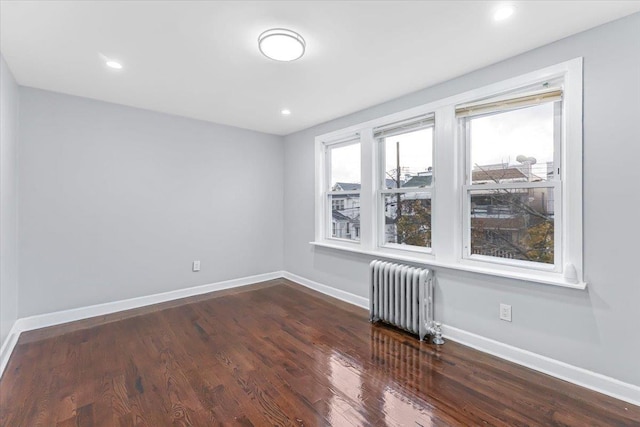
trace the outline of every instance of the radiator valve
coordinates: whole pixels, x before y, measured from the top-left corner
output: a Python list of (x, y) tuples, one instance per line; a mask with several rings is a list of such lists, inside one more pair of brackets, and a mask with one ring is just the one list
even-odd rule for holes
[(439, 322), (435, 322), (434, 325), (432, 342), (437, 345), (441, 345), (445, 343), (445, 342), (442, 336), (441, 323)]

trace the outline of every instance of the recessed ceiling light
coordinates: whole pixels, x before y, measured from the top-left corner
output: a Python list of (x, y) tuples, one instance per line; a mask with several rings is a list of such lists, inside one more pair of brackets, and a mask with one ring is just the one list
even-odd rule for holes
[(111, 60), (107, 60), (109, 61), (106, 61), (106, 65), (111, 68), (116, 69), (121, 69), (123, 68), (122, 64), (116, 61)]
[(494, 20), (497, 21), (501, 21), (506, 19), (513, 15), (515, 9), (511, 6), (503, 6), (496, 10), (494, 14)]
[(298, 59), (303, 56), (306, 46), (305, 40), (296, 32), (290, 30), (277, 28), (268, 30), (259, 35), (258, 42), (260, 51), (268, 58), (278, 61), (292, 61)]
[(281, 112), (281, 114), (286, 116), (291, 115), (291, 111), (288, 109), (282, 109)]

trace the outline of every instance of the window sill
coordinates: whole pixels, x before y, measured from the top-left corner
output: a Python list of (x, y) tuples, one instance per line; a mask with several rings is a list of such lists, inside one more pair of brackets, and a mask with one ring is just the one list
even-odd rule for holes
[(520, 280), (529, 282), (562, 287), (579, 290), (584, 290), (587, 286), (586, 282), (573, 283), (566, 280), (561, 276), (557, 275), (546, 275), (539, 273), (522, 272), (506, 271), (472, 265), (456, 263), (446, 263), (434, 260), (431, 254), (419, 255), (421, 254), (414, 254), (399, 255), (373, 250), (367, 250), (359, 247), (347, 246), (332, 243), (315, 241), (310, 243), (311, 245), (326, 248), (373, 256), (378, 258), (422, 264), (431, 267), (470, 272), (486, 275)]

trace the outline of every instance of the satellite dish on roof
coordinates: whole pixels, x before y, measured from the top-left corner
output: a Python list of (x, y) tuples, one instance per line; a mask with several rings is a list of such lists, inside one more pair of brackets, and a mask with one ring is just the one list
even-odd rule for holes
[(517, 161), (524, 164), (528, 164), (532, 165), (537, 163), (537, 159), (534, 157), (528, 157), (523, 155), (519, 155), (516, 157), (516, 161)]

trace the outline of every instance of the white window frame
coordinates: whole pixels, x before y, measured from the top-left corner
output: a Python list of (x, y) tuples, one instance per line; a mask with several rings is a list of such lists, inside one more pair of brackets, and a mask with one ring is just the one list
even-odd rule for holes
[[(331, 163), (329, 153), (331, 149), (343, 147), (354, 144), (359, 144), (362, 151), (362, 145), (360, 141), (358, 133), (352, 133), (324, 142), (321, 147), (323, 160), (322, 165), (323, 172), (320, 183), (320, 193), (323, 200), (320, 203), (322, 207), (323, 213), (320, 217), (321, 224), (317, 224), (316, 228), (320, 227), (321, 231), (319, 235), (322, 240), (329, 241), (339, 244), (359, 246), (360, 240), (333, 237), (332, 214), (333, 207), (329, 199), (333, 196), (356, 196), (361, 197), (362, 187), (360, 191), (348, 190), (332, 190), (331, 183)], [(362, 199), (359, 204), (362, 206)]]
[[(427, 195), (431, 201), (432, 209), (433, 209), (435, 186), (435, 175), (432, 175), (432, 180), (431, 185), (427, 187), (387, 189), (385, 185), (386, 181), (385, 158), (386, 157), (384, 137), (380, 138), (376, 138), (374, 142), (374, 149), (377, 155), (376, 159), (380, 159), (375, 163), (376, 171), (376, 209), (377, 221), (376, 223), (377, 235), (376, 245), (378, 249), (387, 250), (399, 254), (403, 253), (398, 251), (414, 252), (418, 254), (431, 254), (433, 250), (433, 244), (429, 247), (423, 247), (385, 242), (385, 230), (386, 222), (385, 217), (384, 194), (394, 194), (417, 193)], [(432, 148), (432, 159), (436, 160), (434, 155), (436, 143), (435, 136), (435, 124), (421, 127), (420, 129), (432, 128), (434, 134)], [(424, 120), (426, 117), (434, 121), (434, 114), (426, 114), (422, 116), (412, 118), (408, 122)], [(414, 131), (418, 129), (410, 129), (405, 132), (399, 133), (397, 135)], [(433, 230), (433, 216), (431, 227)]]
[[(472, 185), (471, 144), (471, 140), (467, 123), (474, 116), (458, 119), (458, 136), (465, 151), (465, 160), (462, 190), (463, 216), (463, 246), (462, 259), (466, 261), (507, 265), (529, 269), (561, 273), (563, 268), (562, 232), (563, 226), (562, 207), (562, 174), (556, 172), (561, 169), (562, 161), (561, 151), (564, 138), (564, 104), (563, 102), (561, 115), (554, 109), (554, 179), (537, 182), (530, 182)], [(552, 189), (554, 197), (554, 264), (549, 264), (475, 254), (471, 254), (471, 216), (470, 211), (471, 205), (470, 200), (472, 191), (506, 189), (535, 189), (538, 188), (547, 188)], [(513, 110), (507, 109), (499, 113), (505, 113)], [(516, 92), (512, 97), (518, 97)]]
[[(406, 110), (316, 137), (316, 224), (313, 245), (365, 254), (377, 257), (421, 264), (437, 269), (459, 270), (481, 274), (578, 289), (587, 288), (583, 278), (582, 192), (582, 58), (577, 58), (559, 64)], [(562, 247), (556, 255), (560, 261), (553, 269), (538, 269), (506, 262), (498, 263), (464, 256), (465, 236), (465, 178), (467, 159), (465, 147), (461, 147), (460, 128), (455, 115), (455, 106), (526, 88), (535, 82), (562, 77), (564, 82), (563, 92), (562, 145), (559, 157), (561, 182), (548, 181), (544, 185), (555, 186), (554, 202), (558, 208), (554, 213)], [(431, 113), (435, 114), (432, 194), (432, 246), (430, 251), (424, 252), (382, 245), (380, 221), (384, 221), (384, 213), (381, 209), (381, 155), (380, 144), (374, 139), (373, 128)], [(326, 147), (358, 134), (361, 151), (360, 242), (326, 238), (331, 231), (326, 218), (331, 213), (327, 206), (327, 183)]]

